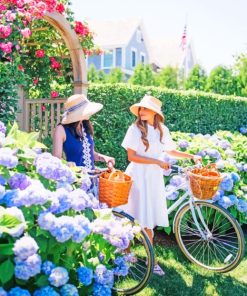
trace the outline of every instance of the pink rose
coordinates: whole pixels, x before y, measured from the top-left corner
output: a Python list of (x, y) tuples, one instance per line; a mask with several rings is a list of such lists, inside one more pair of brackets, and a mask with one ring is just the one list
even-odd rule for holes
[(63, 4), (61, 3), (59, 4), (57, 4), (56, 9), (56, 11), (60, 13), (61, 15), (65, 10), (65, 8)]
[(85, 36), (89, 34), (90, 33), (88, 27), (83, 24), (81, 23), (83, 22), (76, 21), (75, 23), (75, 27), (74, 29), (76, 33), (82, 36)]
[(12, 43), (10, 42), (6, 43), (0, 43), (0, 47), (2, 50), (3, 51), (6, 53), (11, 53), (12, 51)]
[(10, 25), (4, 26), (5, 25), (0, 25), (0, 38), (7, 38), (12, 32), (12, 27), (11, 29)]
[(20, 63), (18, 66), (18, 70), (24, 72), (24, 68)]
[(32, 33), (30, 29), (28, 28), (26, 28), (22, 30), (21, 29), (21, 33), (24, 38), (29, 38), (30, 37)]
[(12, 22), (13, 21), (16, 19), (16, 14), (11, 12), (9, 9), (5, 14), (5, 16), (7, 20), (8, 21)]
[(56, 91), (51, 91), (50, 96), (51, 94), (51, 98), (57, 98), (59, 95), (60, 94)]
[(36, 57), (39, 58), (43, 58), (45, 55), (45, 51), (42, 49), (38, 50), (37, 50), (35, 54)]

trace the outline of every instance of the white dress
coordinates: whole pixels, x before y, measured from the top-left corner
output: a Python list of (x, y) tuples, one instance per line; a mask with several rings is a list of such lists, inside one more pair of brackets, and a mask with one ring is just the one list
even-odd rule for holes
[[(152, 229), (156, 226), (163, 226), (165, 227), (169, 225), (165, 195), (165, 188), (163, 174), (163, 170), (157, 164), (144, 164), (131, 162), (126, 169), (126, 173), (133, 178), (133, 184), (130, 192), (128, 204), (121, 206), (121, 209), (128, 213), (138, 221), (142, 227), (146, 227)], [(173, 141), (167, 127), (163, 125), (163, 135), (162, 144), (160, 141), (160, 134), (159, 130), (148, 124), (148, 132), (147, 138), (149, 142), (149, 149), (145, 152), (145, 147), (141, 139), (141, 133), (136, 124), (132, 124), (129, 128), (121, 145), (127, 150), (128, 148), (134, 150), (138, 155), (157, 159), (161, 159), (162, 153), (164, 151), (170, 151), (176, 149), (176, 145)]]

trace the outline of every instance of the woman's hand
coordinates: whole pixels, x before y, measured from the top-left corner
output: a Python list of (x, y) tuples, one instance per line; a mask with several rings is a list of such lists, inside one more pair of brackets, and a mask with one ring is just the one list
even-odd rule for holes
[(107, 156), (104, 156), (104, 160), (106, 163), (108, 167), (114, 167), (115, 165), (115, 158)]
[(192, 158), (195, 163), (198, 164), (202, 162), (202, 157), (198, 155), (193, 155), (193, 157)]
[(169, 167), (171, 167), (169, 163), (161, 161), (159, 161), (158, 165), (163, 169), (167, 170), (171, 168)]

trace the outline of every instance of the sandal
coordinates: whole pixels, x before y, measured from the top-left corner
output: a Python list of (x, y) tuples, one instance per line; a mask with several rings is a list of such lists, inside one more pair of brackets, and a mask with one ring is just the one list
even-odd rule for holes
[(159, 264), (156, 263), (154, 266), (153, 273), (159, 276), (164, 276), (165, 274), (165, 273), (161, 267), (160, 268)]

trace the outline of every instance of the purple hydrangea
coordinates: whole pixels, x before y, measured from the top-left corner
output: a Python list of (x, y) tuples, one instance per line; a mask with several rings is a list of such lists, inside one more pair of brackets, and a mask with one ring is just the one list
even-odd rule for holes
[(225, 166), (225, 162), (222, 160), (218, 160), (216, 163), (217, 170), (218, 169), (224, 169)]
[(114, 268), (113, 269), (114, 275), (119, 276), (127, 276), (129, 269), (129, 267), (124, 257), (117, 257), (114, 261), (114, 263), (118, 266)]
[(61, 295), (64, 296), (79, 296), (79, 294), (78, 290), (74, 285), (70, 284), (67, 284), (63, 286), (60, 290)]
[(246, 172), (247, 172), (247, 164), (244, 164), (243, 167), (243, 171)]
[(0, 165), (4, 166), (8, 168), (12, 168), (16, 167), (18, 163), (18, 159), (17, 158), (14, 154), (15, 152), (9, 148), (7, 147), (5, 148), (0, 148)]
[(62, 188), (69, 192), (71, 192), (73, 189), (71, 185), (72, 184), (70, 184), (66, 182), (57, 182), (56, 187), (57, 189), (61, 189)]
[(54, 290), (55, 289), (49, 286), (44, 286), (46, 287), (43, 287), (39, 289), (34, 292), (33, 296), (60, 296), (59, 293), (58, 293)]
[(234, 157), (235, 156), (235, 152), (233, 150), (229, 149), (228, 149), (226, 150), (225, 151), (226, 155), (229, 157)]
[(53, 269), (48, 279), (51, 285), (56, 286), (54, 287), (59, 287), (64, 285), (68, 282), (69, 278), (68, 272), (65, 268), (61, 267), (57, 267)]
[(176, 187), (173, 185), (167, 185), (165, 188), (166, 195), (165, 193), (165, 195), (168, 200), (173, 200), (177, 199), (177, 198), (179, 194), (179, 192), (174, 190), (176, 190)]
[(225, 150), (231, 147), (231, 143), (230, 145), (229, 141), (225, 140), (223, 140), (219, 142), (219, 146), (223, 149)]
[(103, 285), (106, 285), (111, 288), (113, 287), (114, 279), (114, 275), (112, 270), (107, 270), (106, 266), (105, 266), (101, 264), (96, 267), (94, 278), (96, 283)]
[(93, 288), (93, 296), (111, 296), (112, 294), (111, 290), (108, 286), (99, 284), (98, 283), (94, 283)]
[(173, 185), (175, 187), (179, 187), (182, 183), (183, 185), (184, 179), (185, 178), (180, 177), (182, 176), (177, 175), (173, 176), (170, 180), (170, 185)]
[(236, 163), (235, 166), (239, 171), (242, 171), (243, 169), (243, 165), (240, 163)]
[(2, 121), (0, 121), (0, 132), (4, 134), (6, 133), (6, 127)]
[(219, 158), (220, 160), (221, 156), (218, 150), (214, 149), (207, 149), (206, 151), (207, 155), (208, 155), (213, 158), (218, 160)]
[(33, 254), (35, 255), (30, 256), (25, 260), (21, 260), (17, 257), (16, 261), (15, 259), (16, 264), (15, 269), (15, 277), (22, 280), (27, 280), (32, 277), (40, 273), (41, 269), (41, 257), (37, 254)]
[(69, 193), (69, 195), (71, 202), (71, 208), (76, 211), (80, 211), (79, 212), (84, 210), (87, 208), (98, 208), (98, 206), (99, 204), (97, 200), (93, 195), (87, 194), (84, 190), (80, 189), (75, 189), (75, 190)]
[(52, 269), (54, 269), (56, 267), (54, 263), (48, 260), (47, 260), (43, 262), (41, 266), (41, 269), (43, 273), (49, 276), (51, 273)]
[(79, 267), (77, 270), (79, 282), (80, 281), (83, 285), (88, 286), (92, 283), (93, 277), (93, 270), (89, 268), (85, 267)]
[(24, 260), (31, 256), (35, 254), (39, 248), (36, 242), (32, 237), (28, 236), (24, 236), (15, 242), (13, 250), (16, 257), (18, 257), (20, 260)]
[(31, 296), (31, 295), (28, 290), (23, 289), (19, 287), (15, 287), (13, 288), (8, 292), (8, 296)]
[(23, 190), (27, 188), (31, 183), (31, 181), (29, 177), (24, 174), (19, 173), (15, 173), (9, 180), (9, 184), (12, 189), (18, 189)]
[(62, 163), (61, 160), (53, 156), (49, 153), (42, 153), (37, 156), (35, 160), (36, 170), (39, 174), (48, 179), (51, 179), (60, 182), (65, 182), (71, 184), (76, 180), (76, 178), (74, 172), (72, 172), (70, 168)]
[(189, 142), (185, 140), (181, 140), (178, 142), (178, 146), (183, 149), (185, 149), (189, 147)]

